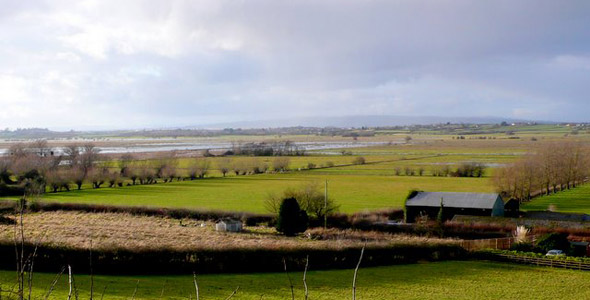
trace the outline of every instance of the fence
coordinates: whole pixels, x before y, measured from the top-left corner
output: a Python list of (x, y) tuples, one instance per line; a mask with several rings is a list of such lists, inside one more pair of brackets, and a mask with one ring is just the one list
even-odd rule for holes
[[(482, 239), (474, 240), (461, 240), (460, 246), (469, 251), (483, 250), (488, 249), (502, 250), (506, 250), (510, 249), (513, 244), (516, 243), (516, 238), (512, 237), (507, 237), (505, 238)], [(526, 236), (526, 242), (532, 243), (533, 247), (536, 241), (536, 237), (532, 235)]]
[(502, 254), (498, 254), (493, 256), (502, 261), (507, 261), (525, 264), (528, 264), (540, 266), (545, 266), (557, 268), (562, 268), (578, 270), (583, 270), (590, 271), (590, 263), (571, 261), (555, 259), (547, 258), (542, 258), (522, 256), (516, 255)]
[(510, 249), (510, 248), (515, 242), (515, 237), (509, 237), (507, 238), (481, 239), (477, 240), (462, 240), (460, 243), (461, 247), (469, 251), (489, 249), (504, 250)]

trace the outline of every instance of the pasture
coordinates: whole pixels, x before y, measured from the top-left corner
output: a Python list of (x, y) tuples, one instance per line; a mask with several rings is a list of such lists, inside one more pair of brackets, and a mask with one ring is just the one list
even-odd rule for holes
[[(590, 273), (579, 271), (480, 261), (445, 261), (441, 262), (366, 268), (360, 268), (357, 281), (357, 299), (372, 299), (376, 300), (397, 299), (518, 299), (525, 295), (529, 299), (590, 299)], [(178, 276), (104, 276), (94, 276), (94, 298), (99, 298), (104, 290), (104, 299), (131, 299), (136, 288), (135, 299), (195, 299), (195, 291), (192, 275)], [(200, 299), (225, 299), (239, 286), (238, 293), (231, 299), (290, 299), (289, 279), (285, 273), (260, 273), (249, 274), (197, 275)], [(307, 275), (310, 299), (349, 299), (351, 295), (351, 284), (354, 270), (313, 271), (313, 262), (310, 262), (310, 270)], [(33, 293), (34, 298), (41, 298), (50, 286), (55, 274), (35, 273)], [(88, 299), (90, 280), (89, 275), (76, 275), (74, 269), (75, 281), (80, 299)], [(62, 275), (49, 299), (66, 299), (68, 294), (67, 275)], [(293, 282), (296, 299), (303, 299), (302, 272), (291, 272), (289, 276)], [(13, 271), (0, 271), (0, 285), (3, 291), (9, 290), (13, 285), (15, 275)]]
[(281, 174), (265, 174), (244, 176), (216, 177), (197, 180), (144, 185), (127, 186), (119, 188), (109, 188), (73, 190), (69, 192), (48, 193), (42, 196), (44, 201), (96, 204), (170, 207), (194, 208), (262, 213), (266, 213), (264, 203), (269, 194), (279, 194), (288, 187), (296, 187), (307, 182), (318, 181), (322, 184), (327, 179), (329, 195), (335, 199), (340, 208), (340, 212), (347, 213), (385, 208), (402, 208), (409, 189), (414, 189), (430, 191), (487, 192), (494, 192), (490, 178), (464, 178), (417, 176), (354, 175), (346, 174), (317, 175), (310, 171)]
[(548, 196), (544, 196), (536, 198), (529, 202), (522, 204), (522, 210), (547, 210), (550, 205), (559, 212), (586, 213), (586, 214), (590, 213), (590, 184), (585, 184), (576, 188), (559, 192)]
[[(286, 173), (273, 173), (237, 176), (230, 171), (224, 178), (219, 171), (219, 166), (222, 162), (233, 164), (265, 163), (271, 166), (275, 157), (253, 157), (243, 156), (206, 158), (210, 163), (210, 169), (205, 179), (189, 181), (162, 183), (147, 185), (125, 186), (131, 182), (125, 178), (124, 187), (92, 189), (89, 183), (84, 184), (83, 189), (67, 192), (47, 193), (42, 196), (42, 201), (119, 205), (148, 206), (238, 211), (265, 213), (264, 201), (271, 194), (278, 194), (288, 188), (316, 181), (322, 184), (327, 180), (329, 193), (340, 206), (340, 212), (348, 213), (385, 208), (402, 208), (408, 191), (413, 190), (463, 192), (494, 192), (494, 186), (490, 179), (495, 167), (511, 162), (525, 152), (531, 142), (508, 140), (474, 140), (430, 139), (433, 137), (419, 137), (414, 143), (385, 145), (371, 147), (346, 149), (350, 155), (328, 155), (315, 152), (305, 156), (289, 157), (291, 171)], [(445, 167), (454, 168), (465, 162), (479, 162), (488, 166), (483, 178), (431, 177), (433, 169)], [(182, 157), (177, 160), (178, 173), (184, 175), (193, 162), (205, 158), (192, 158)], [(158, 157), (150, 160), (134, 161), (133, 164), (158, 164)], [(367, 163), (360, 165), (351, 164), (359, 156), (363, 156)], [(119, 170), (117, 160), (108, 163), (114, 173)], [(404, 176), (407, 167), (416, 173), (412, 176)], [(316, 168), (307, 169), (309, 163), (315, 164)], [(419, 169), (423, 169), (423, 177), (418, 174)]]
[[(92, 189), (88, 181), (80, 191), (48, 193), (42, 196), (42, 201), (48, 201), (97, 204), (146, 206), (238, 211), (265, 213), (264, 201), (271, 194), (277, 194), (290, 187), (295, 187), (306, 182), (318, 181), (322, 184), (328, 179), (329, 193), (340, 206), (340, 212), (348, 213), (385, 208), (401, 208), (409, 190), (472, 192), (495, 192), (491, 178), (495, 167), (509, 163), (534, 148), (537, 142), (527, 139), (510, 139), (506, 136), (499, 136), (495, 139), (480, 139), (476, 136), (469, 136), (465, 139), (452, 139), (456, 136), (414, 134), (411, 143), (383, 145), (371, 147), (311, 151), (305, 156), (289, 157), (289, 172), (236, 176), (231, 170), (224, 178), (218, 169), (221, 164), (240, 165), (267, 164), (272, 171), (272, 163), (275, 157), (261, 157), (239, 156), (199, 158), (181, 156), (175, 160), (178, 175), (186, 176), (188, 170), (195, 161), (206, 159), (210, 161), (209, 171), (205, 179), (178, 182), (164, 183), (160, 179), (158, 184), (125, 186), (131, 182), (128, 178), (123, 181), (124, 187)], [(433, 169), (447, 167), (453, 169), (465, 162), (478, 162), (488, 166), (483, 178), (431, 177)], [(131, 164), (157, 166), (159, 159), (169, 159), (166, 153), (149, 159), (139, 158)], [(366, 140), (385, 140), (389, 137), (396, 142), (406, 135), (379, 135)], [(118, 162), (114, 160), (106, 163), (114, 173), (119, 171)], [(353, 165), (354, 160), (359, 156), (363, 156), (367, 163), (362, 165)], [(404, 176), (407, 167), (415, 172), (415, 176)], [(423, 177), (418, 174), (419, 169), (423, 169)], [(311, 163), (315, 168), (307, 169)]]

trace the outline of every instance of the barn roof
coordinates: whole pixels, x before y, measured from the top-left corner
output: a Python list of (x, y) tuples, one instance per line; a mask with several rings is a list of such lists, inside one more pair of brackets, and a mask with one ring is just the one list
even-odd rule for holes
[(420, 192), (415, 196), (406, 201), (406, 206), (417, 206), (440, 207), (442, 197), (444, 207), (465, 208), (492, 209), (500, 194), (490, 193), (468, 193), (446, 192)]

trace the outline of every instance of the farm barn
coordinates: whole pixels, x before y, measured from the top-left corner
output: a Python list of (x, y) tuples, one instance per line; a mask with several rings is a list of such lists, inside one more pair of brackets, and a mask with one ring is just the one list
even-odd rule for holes
[(441, 207), (441, 200), (443, 207), (443, 219), (447, 220), (451, 219), (456, 215), (491, 216), (504, 216), (504, 203), (500, 194), (486, 193), (468, 193), (446, 192), (415, 192), (410, 194), (406, 202), (406, 222), (414, 222), (418, 217), (427, 215), (430, 220), (436, 219)]

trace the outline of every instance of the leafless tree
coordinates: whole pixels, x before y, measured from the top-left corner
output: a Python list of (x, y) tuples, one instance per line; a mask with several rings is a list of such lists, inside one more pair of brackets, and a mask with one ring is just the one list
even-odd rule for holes
[(130, 175), (128, 171), (129, 169), (132, 165), (135, 160), (135, 157), (130, 153), (125, 153), (119, 158), (118, 163), (120, 170), (121, 175), (127, 177), (131, 177), (128, 175)]
[(275, 157), (272, 162), (272, 166), (275, 172), (282, 172), (287, 171), (290, 163), (290, 159), (287, 157), (282, 156), (278, 157)]
[(69, 162), (69, 165), (73, 168), (74, 168), (80, 165), (80, 145), (76, 144), (70, 144), (65, 146), (62, 150), (65, 156)]
[(224, 178), (229, 171), (230, 171), (231, 167), (231, 160), (227, 158), (224, 157), (217, 160), (217, 167), (222, 174)]
[(80, 166), (82, 169), (86, 174), (91, 170), (93, 166), (100, 158), (100, 149), (96, 147), (93, 143), (87, 143), (82, 146), (83, 151), (80, 154)]
[(104, 168), (92, 168), (88, 173), (88, 177), (90, 181), (92, 184), (93, 188), (97, 189), (101, 187), (108, 179), (110, 174), (109, 173), (108, 169)]
[(12, 144), (9, 148), (8, 153), (9, 151), (10, 156), (11, 156), (16, 159), (25, 157), (28, 153), (26, 148), (27, 148), (26, 144), (24, 143), (19, 142), (19, 143)]
[(528, 200), (535, 194), (541, 192), (547, 194), (554, 193), (560, 190), (569, 189), (586, 180), (590, 166), (588, 148), (577, 142), (566, 141), (559, 143), (556, 142), (543, 144), (534, 152), (528, 154), (513, 163), (498, 169), (495, 173), (494, 180), (498, 190), (507, 196), (521, 201)]
[(321, 220), (326, 216), (338, 211), (339, 207), (333, 198), (329, 197), (326, 202), (324, 190), (322, 186), (319, 182), (308, 182), (296, 187), (286, 189), (282, 194), (278, 195), (269, 194), (265, 202), (265, 206), (267, 210), (273, 213), (278, 213), (282, 199), (295, 198), (303, 211), (304, 209), (308, 215)]
[(189, 175), (190, 179), (203, 178), (207, 175), (211, 167), (211, 161), (207, 158), (200, 158), (193, 162), (193, 163), (189, 169)]

